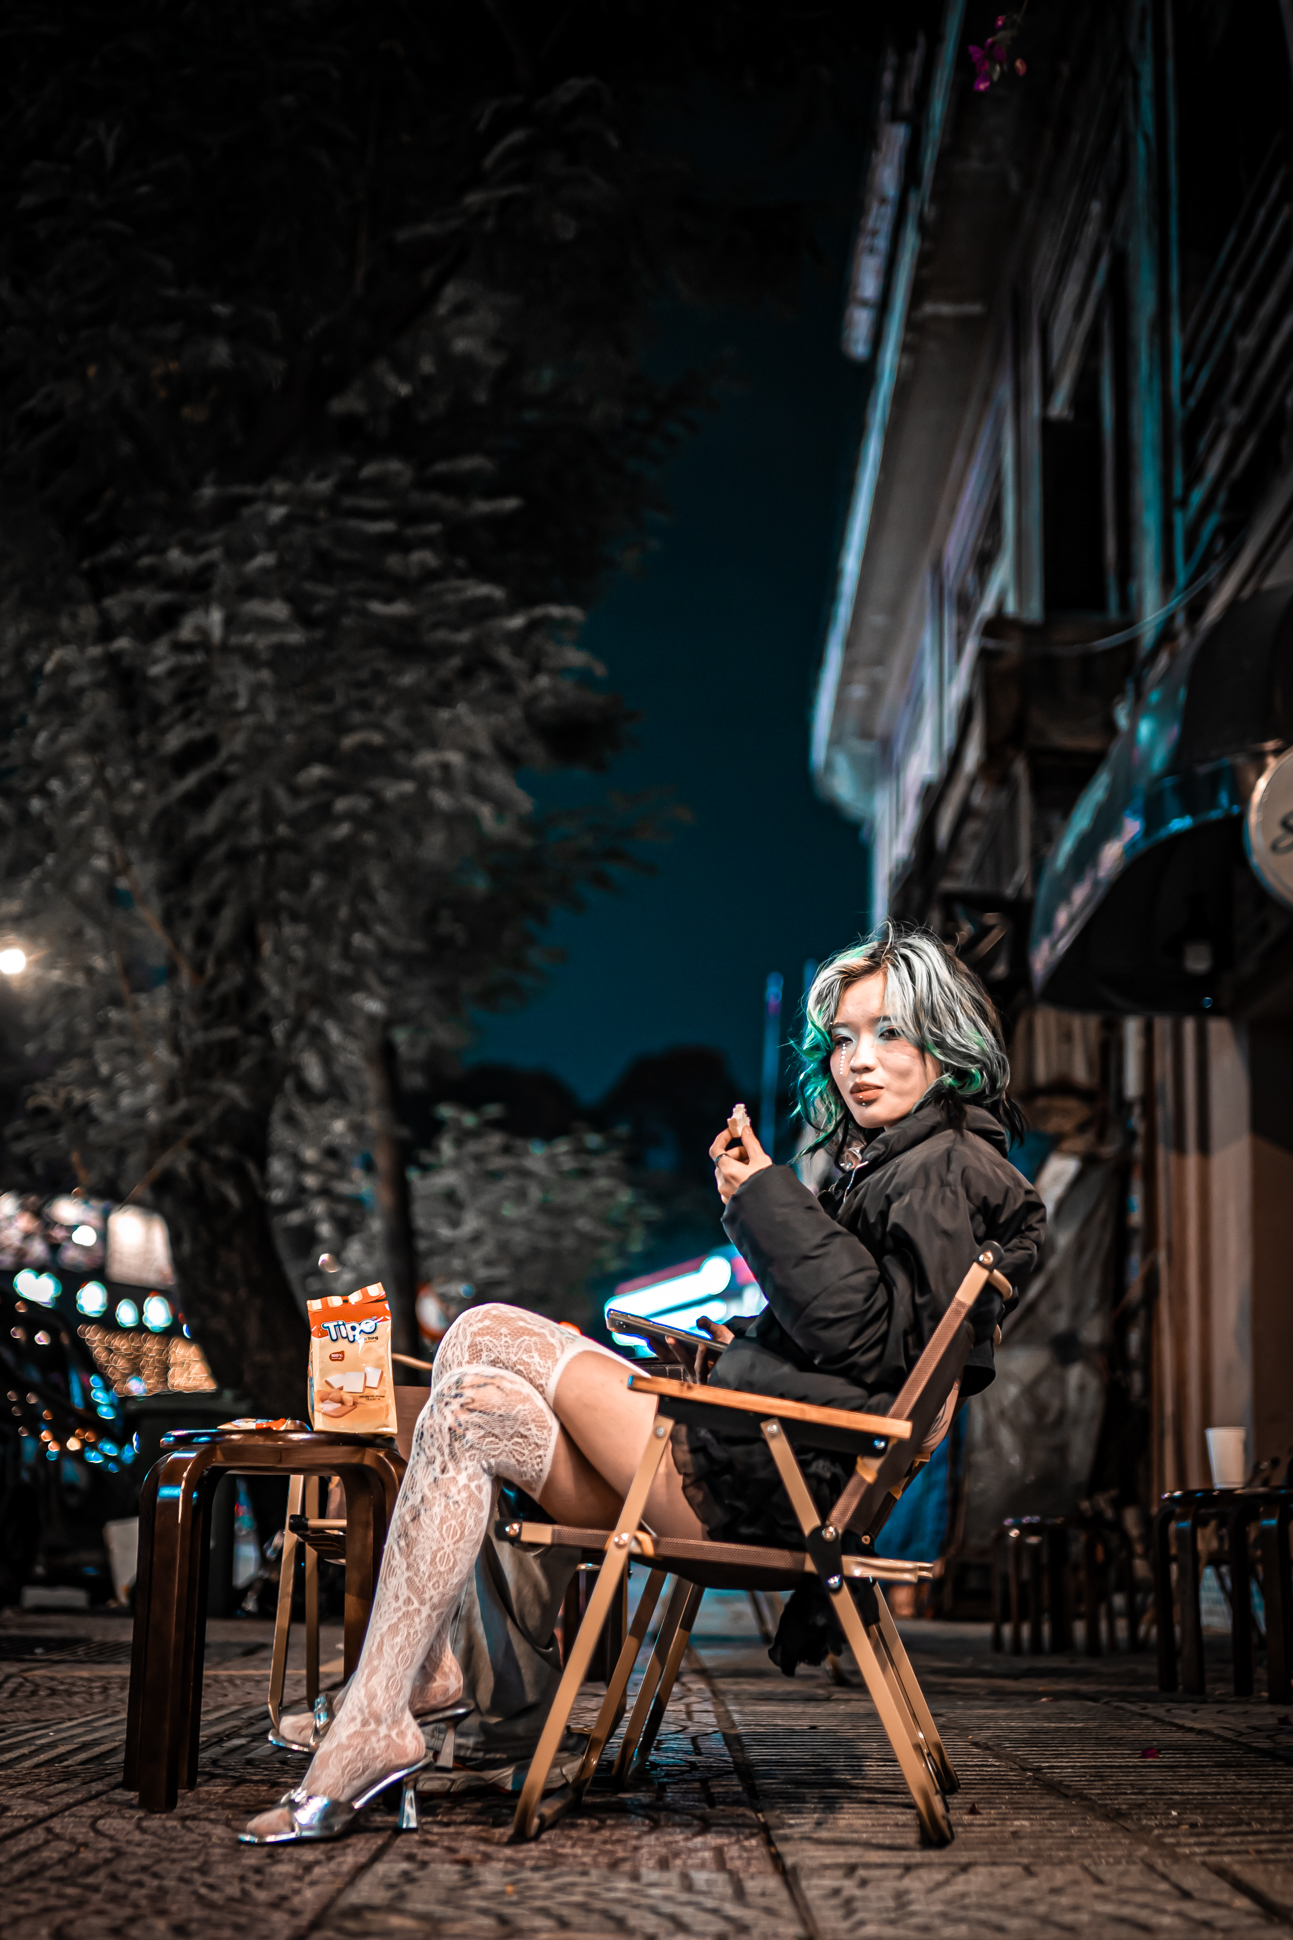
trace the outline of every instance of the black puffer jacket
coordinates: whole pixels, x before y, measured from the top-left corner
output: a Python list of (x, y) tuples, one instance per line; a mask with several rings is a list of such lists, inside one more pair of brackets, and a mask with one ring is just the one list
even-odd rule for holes
[[(1007, 1138), (994, 1116), (969, 1106), (959, 1127), (937, 1100), (871, 1139), (859, 1166), (815, 1198), (786, 1166), (759, 1170), (731, 1197), (722, 1222), (760, 1284), (768, 1306), (721, 1355), (711, 1380), (717, 1385), (859, 1411), (883, 1412), (903, 1385), (982, 1243), (993, 1239), (1005, 1250), (1004, 1272), (1017, 1289), (1031, 1268), (1043, 1237), (1045, 1215), (1039, 1196), (1006, 1157)], [(674, 1452), (689, 1497), (712, 1535), (727, 1540), (801, 1542), (755, 1421), (730, 1429), (688, 1428), (674, 1432)], [(986, 1289), (976, 1314), (976, 1341), (961, 1384), (969, 1396), (994, 1379), (992, 1337), (1002, 1306), (996, 1294)], [(804, 1452), (800, 1459), (823, 1513), (844, 1483), (843, 1458)]]

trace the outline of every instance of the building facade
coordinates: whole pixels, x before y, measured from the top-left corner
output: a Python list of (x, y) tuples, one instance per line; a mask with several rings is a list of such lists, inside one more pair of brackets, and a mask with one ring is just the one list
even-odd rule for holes
[[(842, 346), (870, 368), (870, 390), (813, 720), (812, 769), (820, 794), (859, 826), (872, 851), (873, 910), (933, 923), (987, 979), (1014, 1031), (1012, 1057), (1056, 1202), (1079, 1190), (1108, 1210), (1101, 1257), (1086, 1259), (1064, 1353), (1101, 1377), (1101, 1426), (1021, 1489), (1014, 1507), (1032, 1509), (1135, 1472), (1138, 1497), (1207, 1480), (1206, 1427), (1243, 1424), (1254, 1463), (1293, 1449), (1293, 914), (1249, 865), (1243, 829), (1254, 791), (1293, 739), (1293, 0), (1104, 0), (1029, 8), (1010, 53), (1026, 63), (979, 92), (967, 45), (990, 34), (995, 13), (950, 0), (911, 21), (885, 62)], [(1075, 1421), (1096, 1406), (1062, 1367), (1046, 1376)]]

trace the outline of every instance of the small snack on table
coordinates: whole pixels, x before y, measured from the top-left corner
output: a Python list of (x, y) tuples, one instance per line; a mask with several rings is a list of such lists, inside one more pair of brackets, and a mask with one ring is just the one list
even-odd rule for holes
[(264, 1418), (242, 1417), (218, 1425), (221, 1430), (265, 1431), (280, 1432), (306, 1432), (311, 1424), (302, 1420), (291, 1418)]
[(349, 1295), (331, 1295), (308, 1301), (310, 1340), (309, 1404), (312, 1427), (357, 1433), (394, 1435), (397, 1430), (391, 1352), (391, 1315), (383, 1284), (375, 1283)]

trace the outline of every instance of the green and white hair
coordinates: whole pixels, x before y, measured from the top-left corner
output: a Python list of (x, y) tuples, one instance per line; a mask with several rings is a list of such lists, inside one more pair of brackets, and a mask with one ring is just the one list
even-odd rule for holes
[(803, 1032), (796, 1049), (799, 1058), (798, 1101), (801, 1118), (818, 1134), (815, 1146), (828, 1145), (851, 1121), (831, 1075), (832, 1029), (843, 994), (857, 980), (883, 970), (886, 976), (885, 1014), (904, 1039), (936, 1059), (942, 1070), (918, 1104), (942, 1095), (954, 1123), (962, 1119), (967, 1101), (984, 1107), (1001, 1122), (1013, 1140), (1024, 1136), (1023, 1114), (1007, 1094), (1010, 1070), (997, 1011), (981, 981), (931, 930), (884, 921), (870, 935), (821, 963), (805, 1000)]

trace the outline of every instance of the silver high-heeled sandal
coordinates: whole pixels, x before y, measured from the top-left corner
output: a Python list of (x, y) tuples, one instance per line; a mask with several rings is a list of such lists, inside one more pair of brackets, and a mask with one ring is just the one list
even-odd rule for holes
[(337, 1839), (353, 1829), (363, 1811), (380, 1795), (398, 1784), (402, 1789), (398, 1826), (399, 1831), (417, 1831), (419, 1822), (416, 1787), (417, 1777), (431, 1766), (452, 1767), (456, 1725), (475, 1708), (470, 1702), (459, 1702), (420, 1720), (424, 1726), (442, 1722), (446, 1726), (443, 1744), (411, 1764), (384, 1775), (353, 1800), (339, 1800), (293, 1788), (277, 1804), (288, 1811), (289, 1829), (273, 1833), (240, 1832), (238, 1842), (253, 1845), (310, 1842)]
[[(351, 1679), (335, 1691), (322, 1694), (315, 1700), (311, 1713), (291, 1713), (283, 1715), (278, 1728), (271, 1728), (267, 1735), (268, 1742), (276, 1748), (310, 1757), (318, 1750), (339, 1713), (340, 1705)], [(285, 1727), (291, 1718), (310, 1718), (310, 1736), (298, 1739), (286, 1735)], [(430, 1725), (440, 1720), (442, 1713), (439, 1709), (420, 1711), (415, 1709), (413, 1715), (418, 1724)]]
[(336, 1693), (323, 1693), (315, 1700), (311, 1715), (311, 1728), (308, 1740), (297, 1740), (284, 1735), (283, 1728), (286, 1719), (282, 1720), (278, 1728), (271, 1728), (267, 1735), (270, 1744), (280, 1749), (312, 1756), (317, 1751), (336, 1715), (336, 1701), (341, 1695), (340, 1691)]

